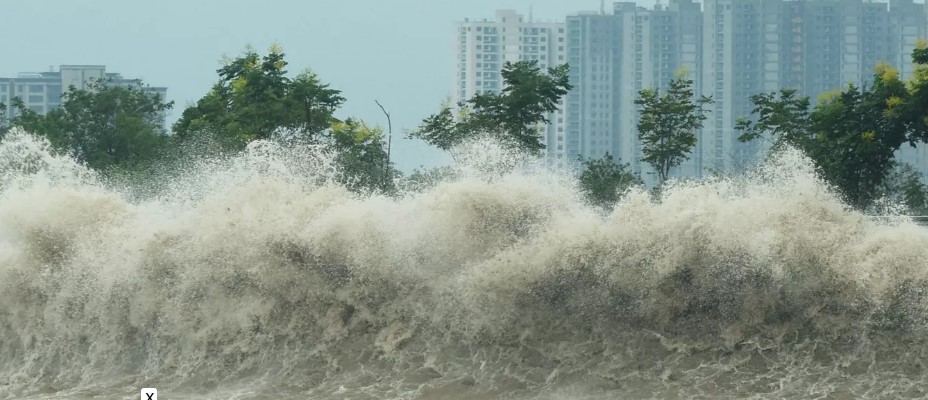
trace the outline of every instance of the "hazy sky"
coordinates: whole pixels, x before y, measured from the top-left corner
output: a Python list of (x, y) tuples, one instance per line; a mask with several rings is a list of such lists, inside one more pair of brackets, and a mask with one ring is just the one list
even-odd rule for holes
[(420, 165), (444, 164), (447, 156), (419, 142), (405, 139), (405, 132), (416, 127), (420, 120), (436, 110), (450, 94), (454, 73), (454, 22), (469, 18), (493, 18), (496, 9), (514, 9), (527, 15), (531, 5), (535, 20), (564, 20), (565, 15), (582, 10), (599, 10), (599, 0), (278, 0), (254, 1), (218, 0), (170, 0), (148, 1), (102, 0), (33, 0), (3, 2), (0, 26), (0, 76), (14, 76), (19, 72), (39, 72), (63, 64), (103, 64), (109, 72), (118, 72), (129, 78), (141, 78), (151, 86), (168, 86), (168, 99), (176, 102), (172, 122), (186, 106), (201, 98), (217, 79), (216, 71), (223, 55), (238, 56), (249, 43), (263, 53), (275, 41), (284, 47), (292, 74), (309, 67), (349, 99), (337, 115), (358, 117), (368, 122), (386, 126), (385, 118), (374, 102), (376, 98), (392, 113), (394, 126), (393, 148), (395, 164), (406, 172)]

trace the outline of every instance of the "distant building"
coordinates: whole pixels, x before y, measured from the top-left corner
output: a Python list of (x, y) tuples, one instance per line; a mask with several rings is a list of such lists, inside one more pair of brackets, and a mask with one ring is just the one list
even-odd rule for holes
[[(700, 85), (702, 28), (699, 3), (689, 0), (672, 0), (668, 6), (640, 7), (632, 2), (614, 2), (613, 13), (582, 13), (568, 16), (568, 62), (571, 68), (571, 82), (575, 87), (568, 96), (567, 119), (569, 157), (598, 158), (609, 152), (619, 161), (630, 163), (632, 171), (641, 174), (646, 181), (654, 181), (653, 169), (641, 161), (641, 146), (637, 132), (638, 111), (635, 102), (639, 92), (646, 88), (667, 89), (670, 80), (679, 72), (688, 74), (695, 84), (697, 93)], [(677, 168), (674, 174), (693, 175), (697, 170), (697, 158)]]
[(703, 50), (702, 93), (713, 98), (712, 113), (704, 123), (704, 127), (698, 141), (697, 150), (702, 163), (698, 176), (713, 171), (729, 171), (733, 169), (741, 169), (754, 160), (758, 152), (755, 143), (743, 144), (737, 141), (738, 132), (733, 129), (739, 116), (749, 116), (752, 109), (749, 96), (759, 93), (779, 90), (785, 82), (781, 74), (790, 77), (793, 47), (788, 45), (793, 39), (788, 25), (795, 22), (784, 13), (784, 2), (775, 0), (705, 0), (703, 16), (704, 25), (703, 38)]
[(750, 115), (752, 108), (749, 97), (754, 94), (792, 88), (816, 101), (820, 94), (852, 83), (859, 86), (871, 83), (875, 67), (882, 62), (891, 64), (899, 69), (903, 77), (911, 76), (913, 69), (911, 55), (917, 39), (926, 35), (926, 6), (909, 0), (891, 0), (887, 3), (864, 0), (704, 0), (703, 94), (714, 97), (713, 115), (707, 120), (699, 140), (703, 174), (713, 171), (739, 170), (756, 161), (766, 148), (758, 143), (743, 144), (737, 141), (738, 132), (733, 129), (738, 117)]
[[(919, 39), (928, 39), (928, 6), (921, 3), (915, 3), (911, 0), (892, 0), (889, 4), (891, 28), (889, 41), (887, 42), (896, 58), (891, 60), (891, 64), (898, 67), (902, 77), (910, 77), (914, 75), (914, 66), (911, 56)], [(897, 161), (910, 164), (922, 174), (922, 182), (928, 184), (928, 145), (920, 144), (914, 148), (904, 143), (902, 148), (895, 154)]]
[[(553, 22), (536, 22), (526, 19), (512, 10), (498, 10), (495, 20), (466, 20), (457, 24), (456, 50), (457, 56), (455, 82), (451, 98), (453, 105), (466, 101), (479, 93), (499, 93), (503, 88), (501, 71), (505, 62), (514, 62), (528, 60), (537, 60), (540, 67), (546, 69), (566, 62), (566, 33), (564, 24)], [(541, 133), (549, 155), (556, 158), (562, 158), (566, 155), (565, 134), (565, 118), (563, 104), (560, 110), (547, 116), (552, 123), (544, 127)]]
[[(642, 88), (666, 89), (675, 72), (684, 69), (694, 81), (696, 92), (714, 98), (690, 159), (670, 172), (672, 176), (704, 176), (711, 173), (738, 171), (756, 162), (767, 149), (762, 142), (740, 143), (735, 126), (739, 117), (752, 115), (751, 95), (791, 88), (815, 102), (822, 93), (842, 88), (851, 83), (860, 86), (871, 83), (876, 65), (885, 62), (898, 68), (902, 77), (911, 77), (915, 68), (910, 58), (919, 38), (928, 38), (928, 8), (911, 0), (730, 0), (670, 0), (649, 9), (627, 1), (614, 3), (611, 9), (568, 15), (565, 24), (534, 24), (512, 11), (499, 11), (494, 21), (458, 23), (456, 84), (452, 100), (461, 101), (480, 91), (500, 91), (499, 63), (534, 57), (550, 65), (566, 62), (570, 65), (570, 82), (574, 87), (546, 135), (550, 154), (570, 161), (579, 156), (597, 158), (608, 152), (620, 162), (626, 162), (650, 184), (656, 179), (650, 166), (643, 162), (637, 129), (638, 111), (634, 102)], [(897, 156), (928, 175), (928, 148), (904, 146)]]
[[(739, 143), (734, 127), (739, 117), (751, 115), (750, 95), (793, 87), (815, 101), (821, 93), (840, 88), (849, 83), (862, 85), (872, 81), (873, 69), (881, 62), (893, 63), (905, 77), (913, 73), (911, 54), (919, 37), (926, 37), (926, 5), (908, 0), (894, 0), (884, 3), (861, 0), (704, 0), (702, 4), (689, 0), (670, 0), (669, 5), (646, 8), (631, 2), (614, 2), (611, 15), (604, 10), (568, 16), (568, 60), (575, 89), (568, 95), (567, 126), (568, 156), (600, 157), (608, 151), (621, 162), (626, 162), (650, 184), (654, 181), (652, 168), (641, 162), (641, 148), (636, 127), (639, 113), (633, 102), (642, 88), (665, 89), (674, 72), (682, 67), (689, 71), (698, 92), (715, 99), (690, 159), (671, 173), (676, 176), (701, 176), (717, 171), (740, 170), (755, 162), (767, 148), (761, 143)], [(928, 151), (907, 149), (900, 152), (900, 158), (928, 172)]]
[[(130, 86), (141, 84), (139, 79), (127, 79), (117, 73), (107, 73), (103, 65), (61, 65), (58, 71), (31, 73), (20, 73), (16, 78), (0, 78), (0, 102), (9, 105), (13, 98), (19, 97), (29, 109), (39, 113), (44, 114), (62, 105), (62, 96), (72, 85), (78, 89), (86, 89), (93, 80), (109, 79), (112, 85)], [(143, 87), (146, 92), (159, 94), (162, 99), (166, 99), (167, 87)], [(15, 110), (8, 109), (8, 117), (15, 117)]]

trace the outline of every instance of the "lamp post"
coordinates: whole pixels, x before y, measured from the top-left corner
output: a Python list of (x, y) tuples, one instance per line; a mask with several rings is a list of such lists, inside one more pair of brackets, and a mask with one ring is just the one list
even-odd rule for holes
[[(387, 156), (387, 161), (384, 167), (385, 169), (385, 180), (389, 174), (389, 171), (391, 159), (392, 135), (392, 125), (391, 116), (382, 105), (379, 101), (375, 99), (375, 103), (379, 106), (385, 115), (387, 119), (388, 123), (388, 133)], [(384, 188), (386, 188), (386, 182), (384, 182)]]

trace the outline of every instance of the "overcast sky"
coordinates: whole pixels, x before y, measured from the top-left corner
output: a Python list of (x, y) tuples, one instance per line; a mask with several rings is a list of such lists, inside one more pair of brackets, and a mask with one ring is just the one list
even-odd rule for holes
[(276, 41), (286, 50), (291, 75), (309, 67), (349, 99), (346, 105), (337, 113), (338, 117), (354, 116), (386, 127), (386, 120), (374, 102), (376, 98), (392, 113), (394, 125), (394, 161), (405, 172), (420, 165), (430, 166), (446, 163), (446, 155), (417, 142), (405, 139), (405, 132), (416, 127), (420, 120), (436, 110), (450, 94), (454, 73), (454, 23), (465, 18), (492, 19), (496, 9), (513, 9), (527, 15), (531, 5), (535, 20), (562, 21), (566, 15), (583, 10), (599, 10), (599, 0), (276, 0), (254, 1), (220, 0), (169, 0), (145, 1), (105, 0), (33, 0), (3, 2), (0, 26), (0, 76), (14, 76), (19, 72), (39, 72), (63, 64), (100, 64), (129, 78), (140, 78), (152, 86), (167, 86), (169, 100), (175, 101), (174, 120), (186, 106), (203, 96), (217, 78), (216, 71), (223, 55), (236, 56), (249, 44), (263, 52)]

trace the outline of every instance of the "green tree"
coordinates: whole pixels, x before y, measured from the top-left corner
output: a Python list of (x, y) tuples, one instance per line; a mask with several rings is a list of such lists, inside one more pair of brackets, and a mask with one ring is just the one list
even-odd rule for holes
[(0, 141), (3, 137), (9, 129), (9, 123), (7, 115), (7, 106), (4, 102), (0, 102)]
[(808, 151), (829, 181), (841, 189), (849, 203), (860, 208), (867, 208), (876, 197), (885, 177), (894, 164), (894, 154), (906, 140), (906, 130), (902, 122), (896, 118), (894, 104), (906, 95), (904, 86), (897, 78), (877, 77), (872, 88), (861, 90), (851, 86), (833, 99), (819, 104), (811, 116), (816, 141), (809, 147)]
[(580, 189), (591, 204), (605, 208), (613, 207), (624, 192), (630, 187), (644, 185), (639, 177), (629, 171), (629, 164), (616, 164), (609, 153), (599, 159), (590, 159), (584, 160), (581, 156), (579, 160), (584, 167), (579, 178)]
[(756, 116), (756, 121), (752, 121), (745, 117), (739, 117), (735, 128), (743, 133), (737, 138), (743, 142), (754, 140), (772, 140), (773, 148), (778, 148), (785, 144), (804, 147), (811, 138), (810, 131), (810, 102), (808, 96), (798, 96), (796, 89), (783, 89), (777, 93), (773, 92), (757, 94), (750, 97), (750, 101), (755, 105), (751, 113)]
[(711, 98), (703, 96), (696, 97), (693, 90), (693, 81), (685, 76), (685, 72), (680, 74), (670, 82), (667, 92), (662, 94), (656, 89), (642, 89), (634, 103), (639, 107), (640, 118), (637, 127), (642, 145), (643, 160), (655, 168), (662, 183), (667, 180), (671, 169), (688, 159), (697, 139), (696, 132), (700, 129), (708, 111), (705, 106), (714, 102)]
[(902, 193), (902, 199), (911, 214), (922, 216), (928, 215), (928, 188), (917, 178), (911, 178), (905, 182)]
[(90, 82), (88, 89), (69, 88), (63, 96), (62, 106), (42, 115), (30, 109), (18, 98), (11, 102), (17, 113), (10, 123), (34, 134), (46, 137), (55, 149), (71, 156), (97, 170), (106, 172), (114, 170), (131, 171), (145, 168), (160, 155), (168, 139), (163, 124), (164, 114), (173, 107), (173, 102), (165, 103), (159, 94), (147, 91), (140, 83), (132, 86), (112, 85), (108, 80)]
[(224, 150), (240, 150), (252, 140), (267, 139), (280, 135), (305, 142), (319, 142), (335, 120), (333, 113), (346, 101), (339, 91), (331, 88), (310, 71), (304, 71), (291, 80), (287, 75), (285, 53), (277, 46), (272, 46), (268, 54), (263, 56), (252, 50), (248, 50), (241, 56), (229, 61), (217, 71), (220, 79), (207, 94), (192, 107), (186, 109), (174, 126), (175, 134), (182, 140), (209, 138), (216, 141)]
[(14, 117), (10, 118), (10, 127), (20, 127), (33, 134), (46, 138), (55, 150), (80, 158), (68, 134), (63, 110), (59, 108), (47, 114), (41, 114), (27, 107), (20, 97), (14, 97), (11, 101), (11, 107), (14, 111)]
[(426, 118), (418, 129), (410, 134), (410, 137), (420, 138), (430, 144), (444, 150), (448, 150), (467, 139), (483, 134), (491, 134), (520, 149), (533, 153), (538, 153), (545, 148), (539, 133), (540, 125), (549, 124), (548, 114), (557, 111), (560, 100), (572, 87), (569, 83), (568, 74), (569, 66), (565, 64), (550, 68), (544, 73), (535, 61), (520, 61), (515, 63), (506, 62), (501, 72), (504, 83), (504, 87), (500, 93), (480, 93), (462, 105), (462, 113), (456, 119), (448, 105), (444, 105), (439, 112)]
[(911, 215), (928, 215), (928, 187), (922, 183), (922, 175), (909, 164), (903, 163), (896, 166), (888, 175), (884, 183), (883, 195), (905, 206)]
[(469, 129), (466, 117), (462, 116), (461, 121), (456, 121), (450, 106), (445, 103), (438, 113), (431, 115), (424, 119), (420, 127), (408, 136), (418, 138), (433, 146), (445, 151), (450, 151), (457, 145), (476, 134)]
[(420, 192), (434, 188), (439, 184), (454, 178), (457, 174), (452, 167), (446, 166), (427, 169), (416, 168), (405, 180), (404, 185), (404, 189), (408, 191)]
[(914, 76), (905, 83), (910, 96), (898, 106), (898, 111), (903, 115), (903, 119), (909, 124), (907, 134), (910, 143), (922, 142), (928, 144), (928, 40), (922, 39), (917, 41), (916, 48), (913, 52)]
[(280, 140), (292, 145), (321, 145), (333, 154), (339, 169), (339, 180), (350, 189), (359, 192), (393, 192), (395, 172), (385, 151), (382, 130), (351, 119), (340, 121), (333, 115), (345, 101), (340, 92), (324, 83), (312, 72), (306, 71), (291, 79), (287, 75), (285, 53), (277, 46), (272, 46), (267, 55), (262, 56), (250, 49), (241, 56), (227, 62), (217, 71), (220, 79), (206, 95), (193, 106), (184, 111), (182, 118), (173, 126), (180, 143), (204, 143), (210, 148), (228, 152), (242, 151), (253, 140)]
[(318, 137), (321, 132), (328, 128), (335, 119), (332, 114), (347, 100), (341, 96), (340, 91), (330, 88), (328, 84), (322, 83), (316, 74), (309, 71), (303, 71), (291, 81), (285, 106), (291, 110), (298, 110), (287, 126), (291, 132), (311, 140)]
[(827, 181), (836, 186), (849, 204), (863, 209), (869, 206), (878, 195), (888, 172), (894, 165), (893, 155), (909, 138), (911, 116), (907, 112), (911, 96), (904, 83), (898, 79), (898, 72), (885, 64), (877, 67), (873, 85), (860, 89), (851, 84), (844, 90), (823, 96), (810, 113), (808, 98), (795, 96), (794, 91), (781, 91), (778, 97), (773, 93), (753, 96), (755, 123), (742, 119), (736, 127), (744, 132), (738, 140), (747, 141), (769, 136), (777, 144), (788, 144), (802, 150), (811, 158)]
[(344, 122), (334, 122), (331, 128), (331, 135), (332, 141), (329, 147), (335, 154), (336, 160), (339, 167), (339, 181), (351, 190), (361, 192), (374, 190), (378, 192), (389, 193), (394, 190), (394, 179), (397, 175), (397, 171), (391, 166), (385, 148), (383, 133), (382, 129), (369, 126), (363, 122), (348, 119)]

